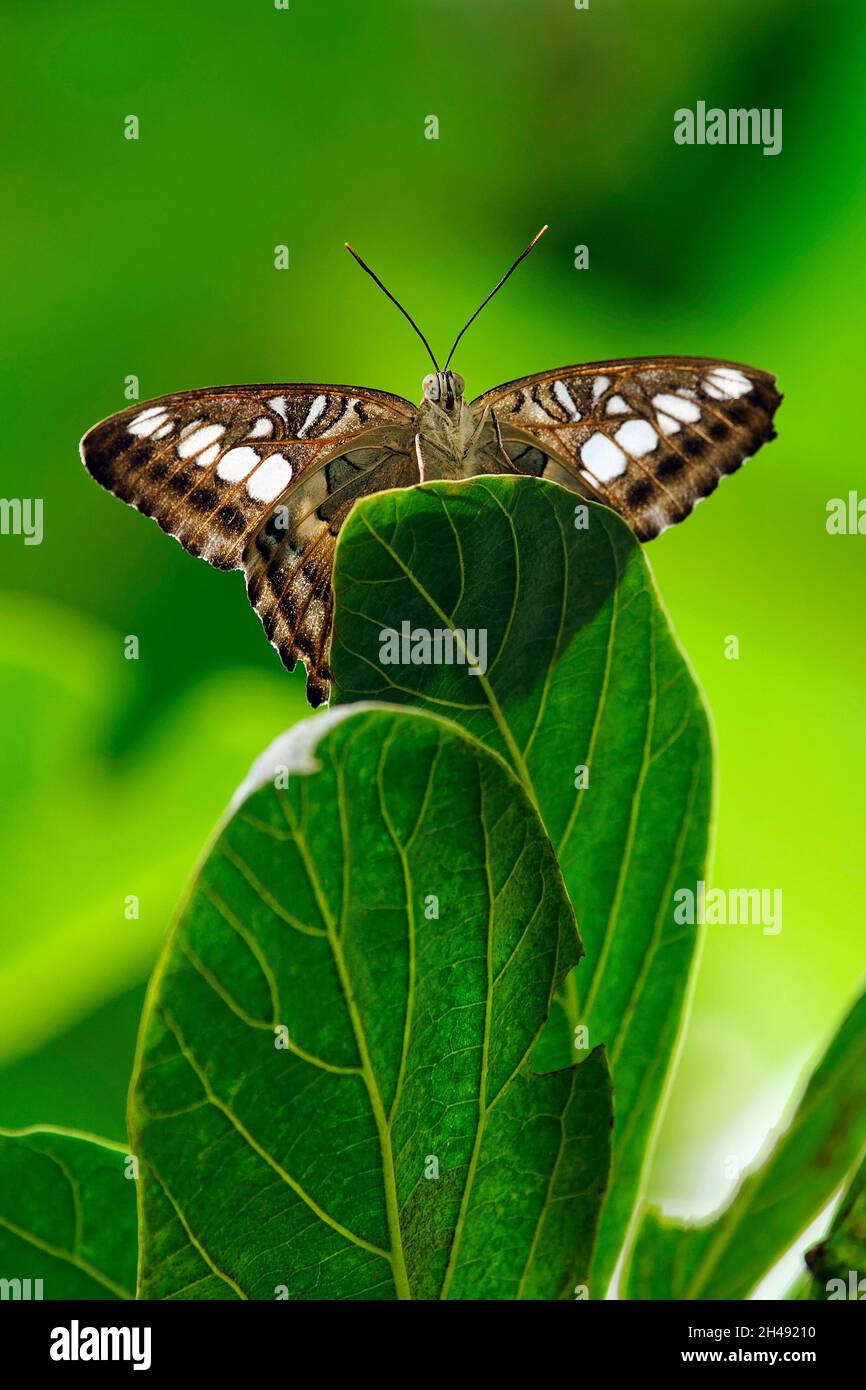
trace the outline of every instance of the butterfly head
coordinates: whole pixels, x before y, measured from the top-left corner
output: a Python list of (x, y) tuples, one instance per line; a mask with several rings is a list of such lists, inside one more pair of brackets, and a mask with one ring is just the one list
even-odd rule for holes
[(427, 374), (422, 381), (422, 389), (425, 400), (432, 402), (448, 413), (458, 410), (462, 404), (465, 387), (464, 380), (460, 374), (449, 370)]

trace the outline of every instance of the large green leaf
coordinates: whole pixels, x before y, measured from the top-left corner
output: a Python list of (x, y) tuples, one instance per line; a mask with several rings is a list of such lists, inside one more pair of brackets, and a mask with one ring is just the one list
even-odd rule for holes
[(854, 1166), (866, 1142), (866, 994), (854, 1004), (810, 1078), (789, 1123), (782, 1130), (767, 1159), (745, 1177), (730, 1204), (711, 1221), (698, 1227), (666, 1222), (654, 1209), (647, 1213), (634, 1248), (625, 1296), (643, 1299), (743, 1299), (827, 1203)]
[(143, 1293), (146, 1298), (564, 1298), (586, 1274), (608, 1169), (611, 1102), (604, 1052), (558, 1073), (536, 1075), (528, 1059), (555, 992), (581, 953), (574, 919), (552, 851), (533, 807), (506, 765), (455, 726), (417, 713), (377, 708), (316, 716), (271, 750), (253, 773), (253, 792), (219, 834), (165, 950), (145, 1012), (130, 1120), (142, 1172)]
[[(606, 508), (579, 506), (574, 496), (554, 484), (504, 477), (379, 494), (356, 506), (340, 536), (335, 574), (336, 614), (332, 658), (339, 700), (387, 698), (448, 716), (508, 760), (538, 807), (559, 860), (586, 950), (586, 960), (561, 996), (559, 1024), (546, 1032), (541, 1053), (548, 1065), (564, 1060), (577, 1022), (588, 1025), (590, 1046), (602, 1041), (609, 1050), (616, 1105), (613, 1179), (602, 1222), (592, 1282), (600, 1293), (609, 1280), (636, 1201), (652, 1130), (681, 1022), (697, 932), (674, 922), (674, 891), (703, 877), (711, 791), (711, 752), (707, 720), (698, 691), (668, 626), (642, 553), (628, 527)], [(474, 675), (466, 665), (388, 665), (380, 659), (383, 631), (405, 623), (412, 629), (486, 629), (488, 670)], [(589, 788), (575, 788), (580, 765), (589, 766)]]
[(134, 1174), (122, 1147), (65, 1130), (34, 1128), (20, 1131), (0, 1130), (0, 1278), (11, 1281), (0, 1296), (57, 1299), (132, 1299), (136, 1293), (136, 1200)]

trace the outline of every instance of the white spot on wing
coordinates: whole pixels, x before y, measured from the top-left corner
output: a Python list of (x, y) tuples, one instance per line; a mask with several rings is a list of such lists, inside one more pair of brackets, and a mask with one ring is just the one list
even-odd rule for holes
[(328, 399), (326, 395), (319, 395), (314, 398), (304, 422), (297, 433), (299, 438), (304, 436), (305, 432), (313, 426), (322, 416), (326, 410)]
[(267, 417), (260, 417), (254, 423), (249, 432), (248, 438), (258, 438), (269, 437), (273, 431), (273, 423), (271, 419)]
[(285, 397), (277, 396), (266, 401), (266, 404), (287, 423), (287, 414), (286, 401)]
[(560, 405), (566, 412), (572, 420), (577, 421), (581, 419), (581, 415), (568, 389), (562, 381), (557, 379), (553, 383), (552, 388), (552, 392), (555, 398)]
[(550, 413), (544, 407), (534, 400), (531, 396), (527, 395), (521, 408), (521, 414), (524, 419), (533, 423), (550, 425), (553, 419)]
[(606, 415), (612, 415), (625, 414), (629, 412), (629, 407), (623, 398), (618, 394), (611, 397), (607, 403), (606, 410)]
[(700, 418), (701, 413), (698, 406), (692, 401), (686, 399), (679, 395), (669, 394), (659, 394), (652, 398), (652, 405), (677, 420), (687, 423), (696, 423)]
[(215, 461), (219, 454), (220, 450), (220, 445), (216, 443), (206, 448), (195, 460), (196, 465), (200, 467), (208, 467)]
[(666, 436), (674, 434), (680, 431), (681, 427), (679, 422), (667, 414), (660, 412), (657, 417), (658, 422)]
[(610, 378), (606, 376), (602, 375), (594, 379), (592, 390), (593, 398), (597, 400), (611, 384)]
[(292, 466), (282, 454), (275, 454), (268, 457), (247, 480), (247, 492), (254, 501), (271, 502), (284, 490), (292, 476)]
[(644, 419), (634, 419), (624, 423), (616, 433), (615, 440), (630, 454), (634, 457), (639, 458), (655, 449), (659, 443), (659, 438), (654, 428)]
[(241, 446), (228, 451), (221, 460), (216, 471), (219, 478), (229, 482), (236, 482), (246, 477), (260, 461), (260, 456), (255, 449), (247, 446)]
[(191, 458), (225, 434), (225, 426), (221, 424), (210, 424), (202, 427), (186, 435), (179, 444), (177, 451), (180, 458)]
[(601, 482), (607, 482), (621, 475), (627, 468), (627, 459), (621, 450), (605, 435), (596, 432), (581, 446), (581, 459), (586, 468)]
[(716, 398), (736, 399), (752, 390), (752, 384), (748, 377), (736, 368), (720, 367), (712, 370), (707, 376), (704, 383), (705, 389), (710, 390), (710, 385), (716, 388), (719, 394), (709, 391)]
[(165, 424), (169, 417), (165, 407), (153, 407), (136, 416), (129, 426), (129, 433), (139, 437), (148, 437)]

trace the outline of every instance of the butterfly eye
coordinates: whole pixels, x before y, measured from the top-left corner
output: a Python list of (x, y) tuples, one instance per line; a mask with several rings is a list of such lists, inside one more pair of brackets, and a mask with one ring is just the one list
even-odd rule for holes
[(435, 402), (439, 401), (441, 393), (441, 385), (440, 380), (437, 374), (428, 374), (423, 378), (422, 385), (422, 390), (425, 397)]
[(450, 374), (453, 393), (458, 398), (463, 396), (465, 388), (465, 382), (463, 378), (459, 373), (451, 372)]

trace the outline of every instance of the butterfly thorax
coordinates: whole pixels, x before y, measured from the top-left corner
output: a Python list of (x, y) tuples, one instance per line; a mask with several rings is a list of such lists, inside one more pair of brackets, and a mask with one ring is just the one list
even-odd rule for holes
[(423, 460), (424, 480), (455, 479), (471, 476), (476, 470), (469, 461), (479, 441), (478, 420), (464, 398), (464, 380), (459, 374), (449, 371), (426, 375), (422, 383), (423, 397), (417, 411), (418, 449)]

